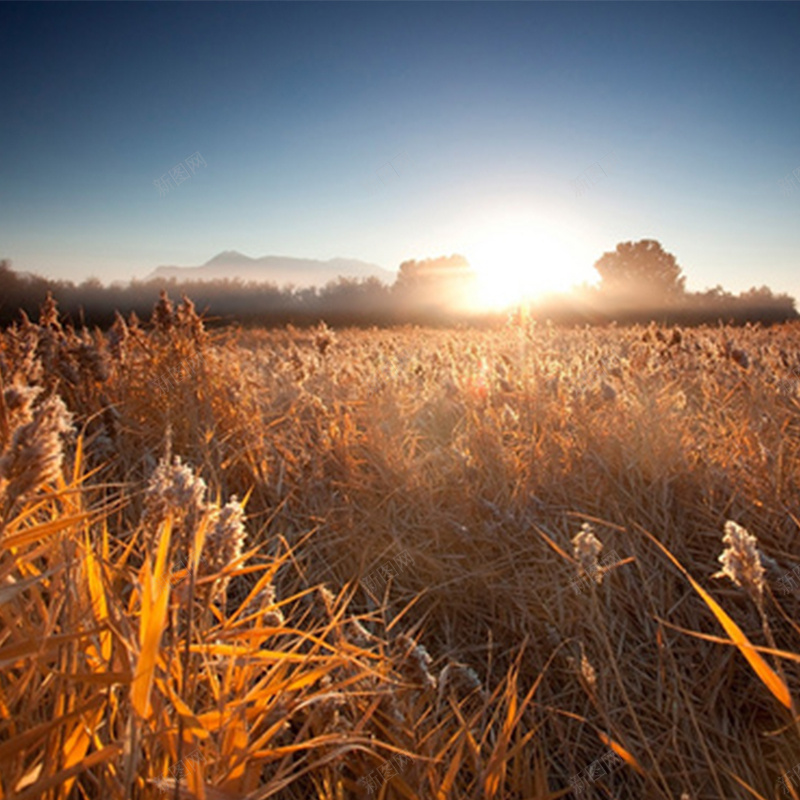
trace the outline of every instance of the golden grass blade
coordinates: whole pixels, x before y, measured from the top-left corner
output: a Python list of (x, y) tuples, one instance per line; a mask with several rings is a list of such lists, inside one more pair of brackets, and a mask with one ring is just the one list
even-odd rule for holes
[(307, 663), (311, 661), (323, 661), (325, 656), (309, 656), (281, 651), (243, 647), (234, 645), (218, 644), (206, 644), (198, 645), (190, 646), (190, 652), (202, 654), (207, 656), (234, 657), (248, 658), (253, 663), (270, 663), (287, 661), (294, 663)]
[[(509, 673), (504, 691), (507, 707), (506, 714), (498, 738), (486, 767), (486, 777), (484, 783), (484, 792), (488, 798), (493, 798), (499, 793), (505, 782), (509, 753), (522, 747), (522, 742), (512, 749), (511, 743), (514, 732), (518, 727), (526, 709), (530, 704), (554, 656), (552, 654), (540, 672), (522, 702), (518, 704), (518, 673), (524, 650), (523, 644), (515, 666)], [(536, 734), (537, 729), (522, 737), (525, 743)]]
[(88, 513), (83, 513), (71, 516), (63, 517), (33, 526), (17, 533), (7, 533), (4, 537), (0, 537), (0, 543), (5, 549), (18, 548), (33, 542), (39, 542), (45, 538), (68, 529), (90, 519), (92, 515)]
[(84, 772), (89, 772), (99, 765), (111, 761), (121, 754), (124, 745), (116, 742), (90, 754), (69, 768), (62, 770), (56, 774), (43, 779), (18, 792), (13, 793), (14, 800), (37, 800), (45, 796), (47, 791), (63, 784)]
[(27, 658), (40, 658), (49, 657), (63, 645), (72, 642), (80, 641), (103, 631), (106, 628), (96, 628), (71, 634), (51, 635), (43, 640), (30, 640), (7, 646), (0, 650), (0, 667), (13, 665), (22, 661)]
[(77, 485), (80, 480), (83, 465), (84, 443), (84, 437), (82, 434), (77, 436), (75, 450), (72, 483), (73, 485)]
[(793, 702), (786, 684), (758, 653), (749, 640), (733, 620), (709, 594), (689, 573), (663, 544), (646, 531), (643, 531), (650, 540), (654, 542), (687, 579), (698, 594), (710, 609), (730, 638), (744, 656), (761, 681), (779, 702), (792, 712)]
[(202, 722), (173, 689), (169, 681), (156, 678), (155, 681), (164, 696), (168, 696), (174, 705), (178, 715), (182, 718), (184, 726), (184, 732), (190, 734), (200, 740), (207, 740), (209, 737), (209, 732), (204, 726)]
[(451, 756), (451, 760), (442, 782), (437, 791), (437, 800), (448, 800), (450, 794), (453, 788), (457, 774), (462, 762), (462, 754), (464, 746), (464, 739), (462, 735), (460, 739), (456, 752)]
[(249, 738), (247, 724), (240, 713), (231, 718), (224, 730), (220, 756), (234, 766), (228, 768), (225, 788), (232, 789), (237, 788), (242, 790), (241, 784), (245, 776)]
[[(89, 714), (88, 718), (79, 720), (71, 734), (67, 736), (63, 746), (63, 765), (67, 770), (83, 761), (91, 741), (91, 732), (95, 730), (103, 712), (102, 708)], [(64, 794), (68, 796), (76, 777), (71, 777), (64, 782)]]
[(296, 677), (287, 680), (281, 690), (289, 692), (298, 691), (312, 685), (332, 672), (336, 665), (334, 664), (329, 664), (317, 668), (302, 672)]
[[(729, 638), (725, 638), (690, 630), (664, 620), (656, 616), (655, 619), (665, 626), (691, 637), (725, 646), (736, 647), (736, 643)], [(776, 649), (766, 646), (752, 644), (753, 649), (758, 652), (798, 663), (800, 663), (800, 654), (780, 649)]]
[(636, 759), (627, 749), (607, 735), (598, 730), (597, 734), (601, 741), (608, 746), (639, 774), (645, 776), (645, 771)]
[(392, 787), (394, 791), (409, 800), (419, 800), (419, 794), (412, 789), (403, 779), (402, 775), (395, 775), (392, 780)]
[(533, 527), (536, 531), (555, 552), (565, 560), (571, 563), (576, 563), (574, 558), (562, 548), (538, 526), (534, 524)]
[[(37, 741), (49, 735), (55, 735), (56, 730), (88, 712), (103, 705), (106, 700), (101, 696), (96, 694), (93, 698), (76, 709), (57, 719), (50, 720), (15, 736), (8, 741), (0, 744), (0, 767), (22, 754)], [(0, 774), (5, 773), (7, 769), (0, 769)]]
[[(331, 762), (339, 761), (345, 756), (353, 752), (363, 752), (369, 755), (374, 754), (368, 745), (372, 744), (367, 740), (366, 745), (356, 741), (348, 740), (348, 744), (339, 746), (287, 777), (273, 779), (267, 786), (247, 795), (248, 800), (266, 800), (266, 798), (273, 797), (304, 776)], [(320, 737), (314, 742), (329, 741), (332, 746), (341, 743), (341, 736)], [(274, 751), (269, 751), (263, 755), (281, 754), (288, 748), (280, 748)], [(290, 748), (293, 750), (302, 748)]]
[(734, 780), (754, 797), (758, 800), (768, 800), (763, 795), (758, 792), (751, 786), (742, 779), (736, 774), (726, 770), (726, 771)]
[(140, 573), (143, 585), (139, 634), (140, 652), (131, 689), (131, 702), (136, 713), (143, 719), (149, 715), (150, 705), (150, 695), (162, 636), (165, 625), (171, 587), (166, 570), (166, 559), (171, 537), (171, 521), (169, 516), (161, 527), (155, 567), (151, 576), (148, 559)]
[(124, 686), (131, 683), (133, 676), (132, 672), (106, 672), (86, 673), (78, 675), (72, 673), (57, 671), (53, 673), (60, 676), (64, 681), (97, 686), (104, 687)]
[(593, 729), (600, 740), (605, 744), (610, 747), (628, 764), (639, 774), (643, 776), (647, 776), (647, 773), (634, 756), (623, 746), (611, 737), (606, 734), (582, 715), (561, 709), (548, 707), (551, 711), (562, 716), (580, 721)]
[(207, 795), (205, 789), (205, 784), (203, 779), (204, 769), (203, 762), (195, 762), (187, 772), (187, 785), (189, 789), (198, 800), (206, 800)]
[[(87, 580), (92, 612), (96, 622), (104, 626), (108, 618), (108, 605), (100, 567), (94, 555), (91, 544), (87, 538), (84, 547), (83, 567)], [(107, 664), (110, 660), (112, 647), (112, 636), (111, 631), (107, 630), (100, 635), (102, 661)]]

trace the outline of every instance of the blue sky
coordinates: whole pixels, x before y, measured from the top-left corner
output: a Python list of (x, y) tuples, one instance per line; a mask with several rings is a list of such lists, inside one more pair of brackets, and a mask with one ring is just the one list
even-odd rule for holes
[[(573, 3), (0, 3), (0, 114), (0, 253), (18, 269), (77, 280), (93, 275), (106, 281), (143, 276), (160, 264), (201, 264), (222, 250), (319, 258), (355, 257), (395, 270), (402, 260), (461, 252), (483, 269), (509, 269), (492, 260), (507, 259), (545, 288), (593, 277), (592, 262), (621, 241), (655, 237), (677, 257), (693, 290), (720, 284), (737, 291), (762, 283), (800, 296), (800, 178), (792, 194), (780, 182), (800, 166), (800, 5), (791, 3)], [(206, 161), (162, 197), (153, 182), (196, 152)]]

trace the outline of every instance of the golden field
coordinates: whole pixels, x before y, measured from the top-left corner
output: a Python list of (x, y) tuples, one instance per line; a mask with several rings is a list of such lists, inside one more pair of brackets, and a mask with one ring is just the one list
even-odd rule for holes
[(0, 798), (385, 798), (460, 799), (800, 797), (799, 765), (800, 557), (800, 326), (717, 328), (559, 328), (518, 318), (495, 330), (206, 330), (188, 301), (175, 307), (163, 297), (148, 324), (121, 320), (106, 334), (66, 328), (49, 302), (37, 324), (26, 320), (3, 332), (0, 353)]

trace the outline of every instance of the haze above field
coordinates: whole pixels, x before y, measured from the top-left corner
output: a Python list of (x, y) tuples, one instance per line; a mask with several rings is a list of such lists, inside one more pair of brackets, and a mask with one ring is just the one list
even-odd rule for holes
[(0, 5), (0, 42), (4, 55), (0, 85), (0, 252), (17, 270), (79, 281), (93, 275), (107, 282), (147, 276), (160, 265), (201, 265), (219, 251), (361, 261), (394, 272), (402, 261), (460, 252), (504, 298), (518, 289), (537, 293), (597, 279), (592, 263), (619, 242), (653, 237), (675, 254), (693, 289), (722, 284), (734, 292), (767, 282), (774, 290), (800, 294), (797, 241), (800, 185), (791, 174), (800, 167), (799, 7), (795, 4), (456, 4), (5, 4)]
[(389, 283), (394, 280), (395, 274), (376, 265), (352, 259), (332, 259), (325, 261), (310, 259), (299, 259), (281, 256), (267, 256), (252, 258), (235, 251), (224, 251), (200, 266), (161, 266), (145, 279), (174, 278), (179, 281), (192, 280), (211, 280), (239, 278), (246, 281), (269, 282), (282, 286), (290, 284), (299, 287), (322, 286), (339, 277), (362, 279), (373, 277)]

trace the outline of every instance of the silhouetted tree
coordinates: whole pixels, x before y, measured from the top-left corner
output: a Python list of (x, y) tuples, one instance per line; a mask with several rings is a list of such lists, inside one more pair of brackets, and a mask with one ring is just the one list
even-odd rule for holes
[(419, 261), (413, 259), (402, 262), (399, 269), (397, 278), (393, 288), (400, 291), (408, 289), (427, 288), (447, 282), (457, 282), (470, 280), (475, 276), (467, 259), (461, 255), (452, 255), (426, 259)]
[(401, 263), (396, 280), (392, 287), (392, 293), (397, 299), (401, 310), (419, 312), (426, 315), (456, 311), (469, 307), (474, 294), (475, 274), (466, 258), (457, 254), (421, 260), (409, 260)]
[(626, 242), (618, 244), (615, 251), (605, 253), (594, 265), (601, 278), (600, 291), (607, 296), (622, 297), (647, 301), (656, 300), (663, 302), (676, 301), (685, 295), (685, 280), (674, 256), (664, 250), (661, 244), (655, 240), (646, 239), (636, 242)]

